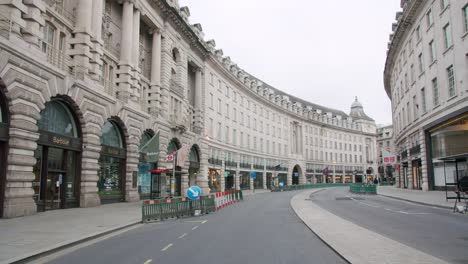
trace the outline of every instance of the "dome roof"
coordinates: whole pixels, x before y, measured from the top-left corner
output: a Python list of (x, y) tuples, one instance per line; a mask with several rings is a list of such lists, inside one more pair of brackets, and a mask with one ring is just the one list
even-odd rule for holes
[(351, 108), (355, 108), (358, 107), (363, 108), (363, 106), (358, 100), (356, 95), (355, 99), (356, 100), (352, 103)]
[(357, 97), (356, 97), (354, 102), (352, 103), (351, 108), (350, 116), (355, 119), (362, 119), (370, 121), (374, 121), (373, 119), (366, 115), (363, 109), (363, 105), (358, 101)]

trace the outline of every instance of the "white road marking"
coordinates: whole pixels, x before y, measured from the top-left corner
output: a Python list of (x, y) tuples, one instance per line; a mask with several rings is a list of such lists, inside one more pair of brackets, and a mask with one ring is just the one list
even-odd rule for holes
[(206, 220), (205, 220), (200, 223), (203, 224), (204, 224), (208, 221)]
[(410, 213), (402, 211), (396, 211), (400, 213), (409, 215)]
[(380, 206), (377, 206), (375, 205), (362, 202), (360, 202), (361, 204), (375, 208), (380, 208)]
[(150, 259), (146, 261), (145, 260), (144, 264), (148, 264), (152, 262), (152, 259)]
[(197, 229), (199, 226), (195, 226), (191, 229), (193, 230)]
[(188, 233), (184, 233), (184, 234), (178, 237), (180, 239), (186, 236), (187, 234)]
[(161, 250), (161, 251), (165, 251), (174, 245), (172, 243), (168, 245)]

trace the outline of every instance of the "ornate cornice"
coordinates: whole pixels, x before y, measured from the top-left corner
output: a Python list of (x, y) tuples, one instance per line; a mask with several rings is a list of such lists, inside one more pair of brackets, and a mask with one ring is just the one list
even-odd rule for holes
[(178, 10), (173, 7), (165, 0), (153, 0), (153, 2), (159, 7), (166, 19), (171, 20), (177, 28), (177, 30), (183, 34), (189, 41), (191, 47), (199, 51), (205, 59), (208, 55), (210, 51), (205, 46), (204, 41), (200, 39), (197, 35), (192, 29), (190, 25), (181, 17)]
[(407, 1), (403, 9), (403, 13), (396, 26), (396, 30), (392, 33), (393, 37), (391, 39), (387, 53), (387, 58), (385, 63), (384, 76), (384, 86), (388, 96), (391, 100), (391, 92), (390, 81), (392, 72), (391, 71), (394, 67), (396, 56), (398, 56), (398, 48), (403, 44), (401, 43), (404, 39), (404, 37), (408, 30), (410, 30), (416, 17), (416, 15), (420, 7), (425, 1), (423, 0), (413, 0)]

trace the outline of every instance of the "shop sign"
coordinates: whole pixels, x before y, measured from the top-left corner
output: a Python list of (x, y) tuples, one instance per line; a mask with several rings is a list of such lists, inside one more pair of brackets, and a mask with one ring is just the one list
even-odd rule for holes
[(78, 138), (74, 138), (61, 135), (45, 131), (40, 131), (40, 137), (38, 141), (39, 144), (51, 146), (55, 147), (64, 148), (81, 149), (81, 140)]
[(101, 149), (101, 153), (102, 155), (113, 156), (121, 158), (125, 158), (125, 150), (121, 149), (120, 149), (113, 147), (102, 145)]

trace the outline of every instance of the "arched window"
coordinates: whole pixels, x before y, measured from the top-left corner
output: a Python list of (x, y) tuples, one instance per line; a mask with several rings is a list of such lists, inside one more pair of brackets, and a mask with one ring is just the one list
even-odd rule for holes
[(41, 117), (38, 123), (39, 130), (46, 131), (62, 135), (72, 137), (78, 137), (77, 129), (72, 115), (68, 107), (65, 106), (62, 102), (58, 101), (53, 101), (46, 103), (45, 108), (41, 113)]
[(111, 121), (107, 121), (104, 125), (102, 129), (102, 134), (100, 140), (101, 144), (104, 145), (119, 148), (123, 148), (122, 136), (121, 135), (119, 128)]

